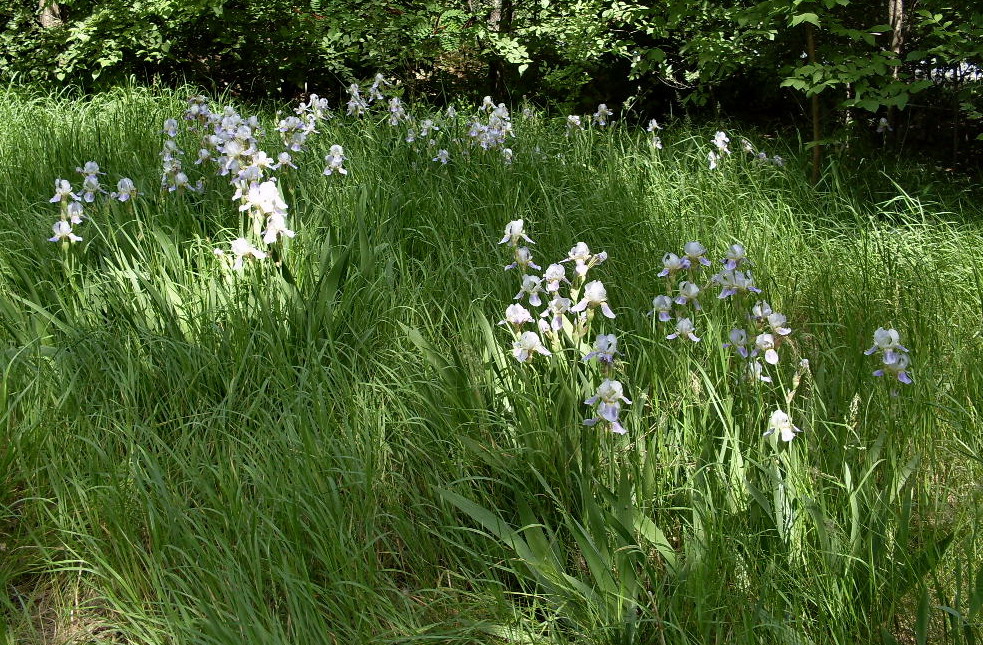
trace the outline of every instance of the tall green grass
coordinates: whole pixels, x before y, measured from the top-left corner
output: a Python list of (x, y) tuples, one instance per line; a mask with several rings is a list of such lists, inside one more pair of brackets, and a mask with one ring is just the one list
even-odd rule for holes
[[(291, 280), (267, 261), (229, 273), (211, 252), (238, 235), (238, 216), (225, 180), (208, 176), (204, 195), (159, 195), (161, 124), (184, 111), (183, 94), (127, 89), (83, 100), (8, 91), (0, 105), (0, 615), (6, 642), (258, 643), (499, 642), (556, 643), (974, 643), (979, 636), (983, 595), (979, 512), (983, 231), (979, 207), (959, 192), (930, 192), (912, 176), (886, 178), (833, 165), (819, 190), (807, 185), (799, 168), (763, 166), (734, 155), (712, 173), (704, 161), (714, 129), (679, 123), (662, 132), (666, 148), (657, 152), (630, 126), (566, 135), (560, 121), (516, 118), (515, 162), (449, 142), (453, 162), (443, 167), (378, 117), (328, 121), (292, 175), (280, 174), (296, 235), (285, 258)], [(620, 337), (627, 437), (582, 426), (596, 374), (569, 352), (522, 366), (510, 356), (510, 334), (496, 324), (519, 287), (499, 239), (507, 221), (524, 218), (540, 265), (560, 260), (577, 240), (611, 254), (590, 276), (604, 281), (617, 318), (604, 328)], [(713, 312), (702, 319), (701, 344), (675, 344), (645, 313), (663, 289), (661, 257), (698, 238), (718, 257), (735, 240), (745, 244), (764, 295), (795, 329), (774, 385), (755, 386), (738, 377), (723, 343), (729, 321)], [(55, 177), (77, 179), (74, 169), (92, 158), (114, 179), (131, 176), (144, 194), (131, 206), (103, 202), (80, 229), (85, 241), (66, 250), (46, 241), (58, 207), (48, 203)], [(879, 326), (897, 328), (911, 353), (915, 383), (893, 397), (864, 351)], [(803, 432), (787, 446), (761, 436), (776, 405), (788, 409)], [(323, 177), (321, 159), (334, 142), (346, 147), (348, 177)], [(789, 405), (785, 399), (800, 357), (809, 360)], [(464, 118), (443, 124), (442, 137), (465, 136)]]

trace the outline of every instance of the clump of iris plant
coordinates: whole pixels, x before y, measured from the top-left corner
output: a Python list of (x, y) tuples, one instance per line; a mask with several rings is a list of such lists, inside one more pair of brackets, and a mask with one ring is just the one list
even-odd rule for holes
[(509, 221), (505, 229), (505, 233), (499, 244), (507, 244), (513, 247), (514, 257), (514, 262), (506, 266), (504, 270), (508, 270), (518, 267), (524, 275), (527, 270), (531, 268), (538, 270), (541, 268), (533, 262), (532, 254), (528, 247), (523, 246), (519, 246), (520, 241), (524, 241), (530, 244), (536, 244), (525, 232), (523, 219)]
[[(282, 268), (282, 254), (284, 239), (296, 236), (287, 221), (287, 205), (276, 177), (270, 175), (280, 169), (297, 168), (292, 155), (302, 152), (319, 122), (331, 118), (327, 100), (313, 93), (293, 110), (294, 115), (279, 119), (275, 131), (286, 149), (272, 157), (260, 147), (266, 132), (258, 116), (243, 117), (231, 104), (213, 112), (204, 96), (190, 97), (184, 116), (188, 131), (196, 133), (201, 137), (194, 165), (213, 169), (216, 175), (227, 178), (232, 192), (232, 202), (238, 202), (237, 211), (245, 216), (245, 235), (231, 242), (232, 267), (241, 269), (247, 261), (260, 261), (272, 254), (276, 264)], [(203, 181), (192, 183), (184, 169), (183, 152), (176, 141), (182, 126), (176, 119), (166, 119), (162, 132), (166, 135), (161, 156), (163, 164), (162, 188), (169, 192), (204, 191)], [(131, 179), (123, 178), (111, 197), (128, 202), (137, 192)], [(225, 251), (216, 250), (216, 255), (225, 256)], [(263, 251), (264, 246), (274, 248)]]
[(167, 135), (161, 152), (162, 168), (161, 186), (163, 191), (180, 193), (186, 191), (200, 192), (202, 188), (201, 184), (192, 184), (184, 170), (184, 165), (182, 159), (184, 152), (179, 146), (176, 140), (178, 133), (178, 122), (174, 119), (166, 119), (162, 132)]
[(662, 130), (662, 126), (659, 125), (656, 119), (651, 119), (647, 125), (646, 130), (651, 136), (649, 143), (652, 148), (659, 150), (663, 150), (663, 144), (658, 132)]
[(730, 150), (728, 146), (730, 140), (724, 131), (717, 131), (711, 141), (716, 150), (708, 152), (707, 158), (709, 163), (709, 169), (713, 170), (718, 167), (718, 163), (726, 156), (731, 154)]
[(98, 164), (94, 161), (87, 161), (83, 166), (76, 168), (76, 172), (83, 175), (82, 200), (88, 203), (92, 203), (97, 195), (105, 192), (101, 186), (99, 176), (106, 174), (101, 172)]
[(393, 126), (399, 125), (402, 122), (408, 120), (408, 117), (405, 109), (401, 101), (398, 97), (391, 97), (388, 102), (389, 118), (389, 124)]
[(387, 81), (381, 73), (377, 73), (374, 78), (373, 82), (368, 91), (369, 99), (370, 102), (379, 101), (383, 101), (385, 97), (382, 92), (382, 88), (391, 86), (393, 82)]
[[(509, 111), (503, 102), (496, 106), (490, 96), (486, 96), (478, 110), (479, 117), (472, 121), (468, 131), (468, 135), (472, 143), (485, 150), (503, 149), (507, 138), (515, 136)], [(483, 121), (481, 117), (487, 113), (487, 119)]]
[[(607, 253), (592, 253), (587, 244), (580, 241), (571, 248), (565, 259), (548, 265), (542, 275), (531, 273), (542, 269), (532, 262), (531, 252), (525, 244), (535, 244), (529, 236), (523, 219), (515, 219), (507, 224), (499, 244), (511, 246), (515, 259), (506, 269), (521, 268), (521, 288), (513, 299), (517, 301), (525, 299), (529, 307), (544, 307), (537, 316), (519, 302), (509, 305), (498, 325), (508, 327), (512, 336), (511, 354), (520, 363), (532, 363), (537, 354), (551, 358), (552, 370), (587, 373), (603, 380), (594, 393), (584, 403), (594, 408), (594, 416), (583, 421), (586, 426), (602, 425), (612, 432), (623, 435), (626, 431), (619, 421), (620, 405), (631, 402), (624, 396), (622, 384), (613, 378), (620, 365), (617, 335), (610, 333), (598, 333), (591, 348), (583, 341), (590, 333), (595, 310), (600, 310), (606, 319), (614, 319), (615, 315), (608, 302), (607, 290), (600, 280), (586, 281), (589, 271), (607, 259)], [(564, 263), (573, 263), (573, 276), (569, 280)], [(495, 110), (489, 98), (482, 107), (485, 112)], [(536, 324), (539, 332), (526, 329), (531, 324)], [(579, 360), (564, 361), (571, 355), (580, 356)]]
[(74, 233), (73, 225), (80, 225), (83, 221), (83, 206), (69, 181), (59, 178), (55, 180), (55, 194), (48, 202), (59, 204), (60, 219), (53, 224), (52, 229), (54, 235), (47, 239), (52, 242), (62, 242), (66, 244), (82, 241), (81, 237)]
[(348, 115), (353, 116), (361, 116), (368, 111), (369, 105), (362, 96), (358, 84), (352, 83), (348, 89), (349, 99), (346, 105)]
[[(773, 310), (766, 300), (758, 300), (751, 304), (750, 298), (759, 296), (762, 290), (755, 285), (746, 248), (740, 243), (731, 243), (721, 261), (723, 267), (721, 271), (708, 277), (705, 270), (713, 264), (707, 257), (708, 249), (698, 241), (692, 240), (684, 245), (682, 254), (667, 252), (662, 259), (663, 268), (657, 276), (666, 278), (666, 293), (654, 297), (649, 314), (659, 323), (673, 323), (675, 328), (665, 335), (666, 340), (687, 339), (694, 343), (702, 340), (696, 333), (700, 318), (715, 314), (726, 304), (740, 320), (737, 325), (731, 325), (723, 348), (731, 348), (739, 364), (738, 372), (745, 378), (755, 382), (772, 382), (766, 367), (780, 364), (780, 349), (792, 333), (785, 316)], [(715, 285), (720, 288), (716, 301), (718, 305), (701, 304), (699, 296)], [(715, 139), (725, 146), (727, 141), (725, 136)]]
[(786, 326), (787, 319), (783, 314), (773, 311), (767, 301), (757, 301), (753, 307), (749, 318), (754, 326), (754, 349), (750, 352), (749, 359), (762, 355), (766, 363), (773, 365), (778, 365), (780, 358), (778, 350), (792, 332), (791, 328)]
[[(665, 323), (673, 321), (673, 305), (691, 308), (697, 313), (704, 309), (698, 298), (705, 288), (699, 285), (704, 279), (701, 271), (712, 263), (706, 257), (707, 249), (701, 242), (693, 240), (685, 243), (681, 256), (671, 252), (664, 253), (662, 260), (663, 267), (657, 276), (666, 278), (666, 287), (667, 293), (655, 296), (652, 302), (653, 308), (648, 312), (660, 322)], [(676, 330), (666, 336), (666, 340), (674, 340), (681, 337), (685, 338), (698, 343), (700, 339), (695, 333), (695, 325), (687, 310), (676, 318)], [(681, 276), (687, 279), (678, 280)]]

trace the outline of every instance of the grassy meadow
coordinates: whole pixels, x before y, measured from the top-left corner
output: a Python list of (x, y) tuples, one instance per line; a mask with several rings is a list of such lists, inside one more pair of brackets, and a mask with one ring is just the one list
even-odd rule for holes
[[(263, 248), (240, 199), (212, 162), (194, 165), (199, 138), (182, 118), (189, 93), (125, 89), (84, 100), (6, 90), (0, 116), (0, 643), (192, 644), (510, 643), (719, 644), (976, 643), (983, 634), (983, 524), (981, 518), (983, 351), (983, 214), (978, 187), (868, 163), (830, 166), (821, 187), (809, 186), (796, 143), (743, 133), (754, 148), (785, 156), (786, 166), (758, 161), (728, 124), (662, 123), (660, 150), (642, 126), (623, 121), (571, 129), (563, 116), (510, 108), (515, 137), (485, 151), (468, 135), (479, 106), (457, 104), (458, 117), (429, 114), (440, 129), (408, 142), (427, 110), (406, 105), (416, 121), (392, 125), (379, 102), (364, 116), (321, 119), (290, 167), (273, 171), (293, 232), (233, 269), (230, 243), (240, 236)], [(505, 227), (521, 218), (535, 263), (545, 270), (581, 242), (609, 256), (577, 281), (573, 261), (561, 264), (582, 299), (589, 281), (602, 280), (614, 319), (588, 301), (589, 328), (578, 329), (571, 313), (556, 334), (538, 331), (542, 349), (519, 361), (516, 333), (502, 321), (522, 282)], [(97, 193), (73, 231), (82, 241), (49, 242), (61, 205), (49, 201), (59, 177), (79, 193), (86, 161), (97, 161), (106, 191), (128, 176), (139, 192), (127, 202)], [(721, 258), (736, 243), (744, 245), (758, 292), (718, 299)], [(161, 190), (163, 123), (176, 118), (185, 174), (204, 189)], [(775, 333), (777, 364), (755, 345), (751, 307), (760, 300), (785, 315), (790, 334)], [(901, 383), (870, 348), (877, 328), (898, 330), (913, 383)], [(711, 262), (660, 278), (664, 256), (698, 239)], [(686, 278), (701, 288), (702, 309), (673, 301), (670, 322), (651, 314), (655, 295), (676, 296)], [(259, 144), (274, 160), (283, 149), (273, 108), (262, 110)], [(617, 335), (615, 361), (582, 360), (600, 333)], [(707, 156), (717, 130), (728, 133), (731, 151), (711, 171)], [(727, 345), (734, 326), (750, 329), (749, 359)], [(624, 396), (588, 404), (605, 378), (622, 384)], [(345, 173), (322, 174), (332, 145), (343, 146)], [(800, 432), (764, 434), (780, 408)], [(671, 336), (682, 316), (691, 319), (699, 341)], [(520, 301), (538, 320), (551, 295), (540, 306)]]

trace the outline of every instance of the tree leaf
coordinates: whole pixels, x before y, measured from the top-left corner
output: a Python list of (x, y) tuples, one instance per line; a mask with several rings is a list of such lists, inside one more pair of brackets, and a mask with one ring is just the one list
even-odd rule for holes
[(790, 25), (794, 27), (804, 22), (810, 23), (818, 27), (821, 25), (817, 14), (809, 12), (798, 14), (799, 15), (792, 16)]

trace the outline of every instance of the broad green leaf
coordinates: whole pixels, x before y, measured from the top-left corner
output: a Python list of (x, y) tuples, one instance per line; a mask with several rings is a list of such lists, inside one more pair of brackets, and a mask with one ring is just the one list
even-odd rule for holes
[(915, 629), (915, 640), (918, 645), (927, 645), (929, 626), (929, 616), (930, 604), (929, 591), (925, 587), (920, 595), (918, 605), (916, 610)]
[(438, 489), (438, 494), (446, 501), (456, 507), (477, 522), (490, 533), (497, 538), (516, 553), (518, 557), (530, 563), (536, 564), (540, 561), (529, 548), (526, 542), (503, 520), (493, 513), (458, 494), (446, 489)]
[(609, 555), (603, 547), (599, 545), (580, 523), (571, 520), (568, 526), (590, 571), (595, 587), (608, 594), (618, 594), (618, 586), (611, 571), (612, 564)]
[(814, 13), (808, 12), (792, 16), (790, 26), (796, 26), (804, 22), (813, 24), (818, 27), (820, 23), (818, 15)]

